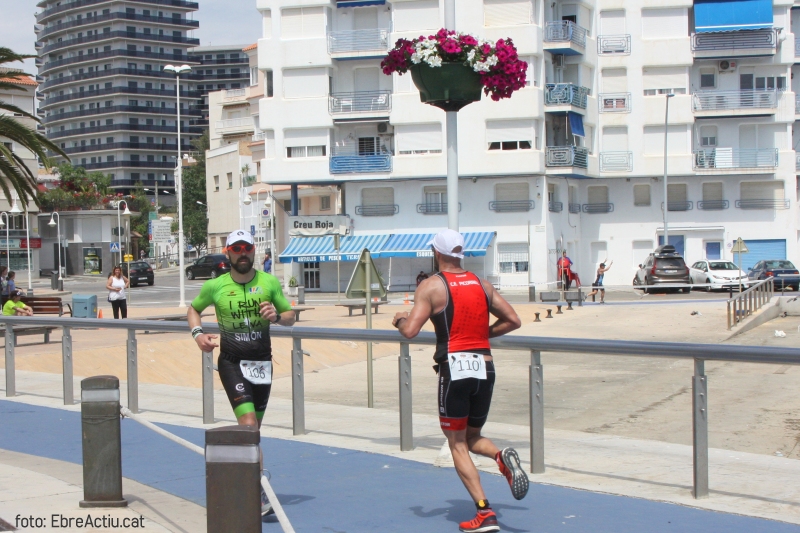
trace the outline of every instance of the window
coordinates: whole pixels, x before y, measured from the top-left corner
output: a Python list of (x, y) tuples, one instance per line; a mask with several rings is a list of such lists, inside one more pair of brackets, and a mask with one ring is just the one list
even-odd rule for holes
[(643, 87), (645, 96), (661, 95), (670, 93), (679, 94), (686, 94), (686, 88), (688, 84), (688, 70), (684, 67), (645, 67), (643, 70)]
[(394, 191), (393, 187), (370, 187), (361, 190), (361, 198), (363, 206), (383, 206), (394, 205)]
[(250, 86), (254, 86), (258, 85), (258, 67), (250, 67), (249, 71), (250, 75)]
[(539, 87), (538, 70), (538, 58), (535, 56), (525, 56), (520, 58), (527, 63), (526, 80), (526, 86), (532, 86)]
[(636, 184), (633, 186), (634, 200), (634, 206), (651, 206), (651, 188), (649, 184)]
[(265, 10), (261, 12), (262, 18), (262, 38), (269, 39), (272, 37), (272, 23), (271, 10)]
[(331, 209), (331, 196), (321, 196), (320, 199), (320, 210), (322, 211), (326, 211)]
[(486, 126), (486, 139), (488, 150), (527, 150), (531, 149), (535, 146), (539, 148), (536, 136), (536, 124), (534, 120), (502, 120), (498, 121), (487, 121)]
[(529, 268), (529, 245), (526, 243), (498, 243), (497, 249), (499, 273), (504, 274), (508, 274), (522, 272), (528, 272)]
[(716, 88), (716, 77), (717, 73), (716, 69), (700, 69), (700, 89), (711, 89)]
[(717, 126), (700, 126), (700, 147), (713, 147), (717, 146)]
[(273, 70), (265, 70), (265, 93), (266, 97), (273, 97), (274, 93), (273, 76)]
[(400, 125), (395, 127), (395, 135), (397, 146), (397, 154), (402, 155), (437, 154), (442, 153), (442, 128), (441, 123), (428, 124)]
[(588, 200), (588, 204), (609, 204), (609, 194), (607, 186), (588, 186), (587, 189)]
[(484, 26), (488, 27), (497, 26), (509, 26), (526, 24), (530, 24), (533, 20), (533, 5), (531, 0), (484, 0)]
[(688, 186), (684, 183), (675, 184), (669, 183), (667, 188), (668, 200), (668, 210), (685, 210), (688, 202)]
[(228, 189), (232, 189), (233, 187), (233, 174), (231, 173), (227, 173), (227, 177)]
[(495, 202), (529, 202), (530, 195), (529, 188), (529, 184), (526, 180), (520, 182), (495, 184)]
[(627, 69), (624, 68), (620, 69), (602, 69), (602, 93), (626, 93), (628, 89), (627, 82)]
[[(424, 187), (423, 191), (426, 205), (430, 207), (434, 207), (433, 212), (445, 212), (447, 203), (447, 188), (439, 186), (430, 186), (428, 187)], [(436, 210), (437, 207), (441, 209)]]
[(283, 75), (283, 96), (288, 99), (300, 98), (323, 97), (328, 95), (328, 72), (326, 68), (302, 68), (300, 69), (294, 69), (284, 70)]
[(287, 158), (316, 157), (324, 157), (326, 154), (326, 146), (322, 145), (315, 145), (313, 146), (303, 146), (287, 147)]
[(393, 26), (395, 32), (426, 30), (437, 29), (441, 27), (439, 4), (438, 0), (419, 0), (407, 2), (397, 3), (392, 5)]
[(723, 182), (708, 182), (702, 184), (702, 197), (704, 203), (719, 204), (724, 201)]
[(219, 192), (219, 186), (220, 188), (219, 181), (219, 175), (216, 175), (213, 177), (214, 181), (214, 192)]
[(666, 9), (642, 9), (642, 39), (655, 39), (678, 38), (688, 36), (688, 29), (689, 25), (687, 8), (670, 8)]
[(770, 200), (783, 201), (785, 197), (784, 185), (783, 181), (764, 181), (762, 182), (742, 182), (740, 185), (740, 198), (743, 201), (758, 200)]
[(287, 158), (312, 157), (323, 157), (327, 153), (326, 149), (328, 142), (328, 130), (322, 129), (303, 129), (299, 130), (286, 130), (284, 133), (284, 140)]
[(324, 8), (320, 7), (309, 7), (305, 8), (290, 8), (281, 10), (281, 30), (283, 39), (296, 39), (317, 37), (321, 37), (325, 35), (325, 19)]
[(607, 36), (619, 36), (627, 34), (626, 27), (625, 10), (608, 10), (600, 12), (600, 35)]
[[(288, 213), (292, 213), (291, 204), (291, 199), (286, 199), (288, 200), (283, 200), (283, 206), (284, 210)], [(298, 212), (302, 211), (302, 198), (298, 198)]]

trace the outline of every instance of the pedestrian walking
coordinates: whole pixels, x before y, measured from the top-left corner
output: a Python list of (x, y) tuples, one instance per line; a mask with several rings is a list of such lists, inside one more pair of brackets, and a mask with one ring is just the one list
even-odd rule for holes
[(263, 264), (263, 271), (270, 274), (272, 273), (272, 265), (273, 263), (271, 257), (271, 253), (269, 252), (265, 252), (265, 254)]
[(599, 291), (601, 300), (600, 303), (604, 303), (605, 290), (603, 286), (604, 276), (605, 272), (609, 271), (614, 260), (612, 260), (607, 267), (605, 262), (601, 262), (597, 270), (597, 276), (595, 281), (592, 285), (593, 289), (592, 292), (588, 293), (587, 297), (591, 296), (594, 302), (595, 294), (596, 296)]
[[(272, 378), (272, 357), (270, 327), (277, 324), (288, 326), (295, 324), (295, 314), (285, 297), (278, 279), (254, 268), (255, 248), (252, 234), (243, 230), (235, 230), (226, 239), (226, 251), (231, 264), (231, 271), (204, 283), (198, 296), (192, 301), (187, 316), (192, 335), (201, 351), (210, 352), (220, 346), (217, 364), (219, 376), (239, 424), (260, 428), (271, 390)], [(201, 314), (209, 305), (214, 305), (220, 332), (220, 344), (215, 344), (216, 335), (204, 334), (201, 322)], [(271, 505), (261, 488), (261, 514), (265, 515), (271, 512)]]
[(112, 305), (113, 315), (114, 319), (127, 319), (127, 301), (125, 289), (130, 286), (129, 279), (123, 275), (122, 270), (120, 266), (114, 266), (112, 273), (108, 278), (106, 287), (109, 291), (108, 300)]
[(559, 259), (557, 263), (559, 274), (559, 278), (565, 290), (569, 290), (572, 280), (571, 266), (575, 263), (567, 256), (567, 251), (562, 251), (562, 255)]
[(8, 298), (7, 285), (7, 278), (8, 266), (0, 266), (0, 306), (4, 305)]
[[(489, 340), (520, 328), (521, 322), (516, 312), (491, 284), (461, 267), (464, 245), (463, 235), (450, 229), (437, 234), (432, 241), (436, 274), (421, 283), (415, 292), (414, 306), (410, 312), (398, 312), (392, 321), (405, 338), (414, 338), (429, 319), (433, 323), (437, 340), (434, 358), (438, 379), (438, 395), (440, 426), (447, 438), (457, 473), (475, 503), (477, 512), (474, 519), (460, 523), (460, 531), (468, 533), (499, 531), (497, 519), (482, 487), (479, 474), (468, 452), (492, 458), (508, 481), (514, 498), (521, 499), (527, 494), (529, 483), (527, 474), (522, 470), (517, 452), (512, 448), (500, 449), (480, 432), (487, 420), (495, 381), (495, 370)], [(490, 325), (490, 315), (498, 319)]]
[(416, 278), (416, 282), (417, 288), (424, 280), (428, 279), (428, 275), (423, 272), (425, 271), (420, 271), (420, 272)]
[(23, 295), (23, 290), (15, 290), (10, 296), (9, 300), (3, 305), (2, 312), (3, 316), (32, 316), (33, 314), (32, 308), (20, 301)]

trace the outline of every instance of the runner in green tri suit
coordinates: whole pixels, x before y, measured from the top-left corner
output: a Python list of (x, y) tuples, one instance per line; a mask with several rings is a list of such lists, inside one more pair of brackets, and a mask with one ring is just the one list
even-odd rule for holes
[[(220, 378), (239, 424), (260, 427), (270, 394), (272, 378), (272, 359), (270, 325), (277, 324), (290, 327), (295, 321), (295, 314), (282, 292), (281, 284), (275, 276), (254, 269), (255, 248), (251, 233), (237, 229), (229, 235), (226, 242), (226, 250), (232, 266), (231, 272), (204, 283), (200, 293), (192, 302), (187, 314), (188, 322), (197, 345), (203, 352), (211, 352), (215, 348), (220, 348), (217, 364)], [(204, 333), (201, 323), (201, 312), (213, 303), (221, 333), (220, 346), (213, 342), (216, 336)], [(262, 489), (262, 514), (266, 514), (271, 508)]]

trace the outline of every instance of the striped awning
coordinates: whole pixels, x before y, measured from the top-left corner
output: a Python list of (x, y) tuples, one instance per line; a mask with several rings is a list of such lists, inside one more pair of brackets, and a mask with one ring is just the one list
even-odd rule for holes
[(345, 236), (340, 239), (340, 250), (338, 254), (334, 248), (334, 236), (310, 237), (292, 237), (288, 246), (279, 256), (279, 262), (283, 263), (300, 262), (328, 262), (340, 260), (345, 261), (357, 261), (363, 249), (366, 248), (373, 252), (380, 250), (389, 238), (388, 234)]
[[(414, 233), (412, 234), (393, 234), (376, 256), (381, 257), (433, 257), (430, 244), (436, 233)], [(464, 255), (468, 257), (477, 257), (486, 255), (486, 251), (497, 233), (493, 232), (468, 232), (463, 234), (465, 241)]]

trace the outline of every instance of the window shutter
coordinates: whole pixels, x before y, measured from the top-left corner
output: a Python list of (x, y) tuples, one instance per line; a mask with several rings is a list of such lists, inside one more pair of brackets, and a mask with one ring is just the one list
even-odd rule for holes
[(498, 243), (497, 246), (498, 262), (527, 262), (529, 259), (529, 245), (526, 243)]
[(528, 141), (533, 143), (534, 137), (534, 126), (535, 122), (532, 120), (502, 120), (498, 121), (487, 121), (486, 125), (487, 137), (487, 142), (522, 141)]
[(283, 75), (283, 89), (284, 97), (288, 99), (297, 98), (323, 97), (327, 95), (328, 85), (328, 76), (327, 69), (323, 68), (304, 68), (300, 69), (292, 69), (284, 70)]
[(365, 205), (394, 205), (394, 189), (391, 187), (377, 187), (375, 188), (366, 188), (361, 190), (362, 204)]
[(626, 34), (625, 10), (615, 10), (613, 11), (602, 11), (600, 14), (600, 21), (601, 35), (622, 35)]
[(588, 200), (588, 204), (605, 204), (609, 203), (608, 198), (609, 200), (608, 187), (606, 186), (590, 186), (587, 188)]
[(688, 202), (688, 192), (686, 184), (668, 184), (668, 202), (673, 203), (677, 202), (679, 203)]
[(643, 89), (648, 90), (686, 88), (688, 83), (688, 71), (686, 67), (645, 67), (643, 70)]
[(623, 93), (627, 92), (627, 70), (623, 68), (624, 69), (602, 69), (602, 93)]
[(740, 186), (740, 200), (784, 200), (784, 185), (783, 181), (767, 181), (763, 182), (742, 182)]
[(265, 158), (275, 158), (275, 139), (274, 130), (265, 130)]
[(497, 184), (495, 187), (495, 200), (499, 202), (510, 201), (526, 201), (530, 199), (529, 188), (529, 184), (526, 182), (520, 182), (516, 183), (511, 183)]
[(688, 12), (687, 8), (670, 8), (666, 9), (642, 9), (642, 35), (643, 39), (653, 39), (676, 38), (688, 36), (689, 31), (688, 18)]
[(532, 4), (531, 0), (484, 0), (484, 25), (488, 27), (493, 26), (506, 26), (530, 24), (532, 20)]
[(303, 31), (303, 17), (301, 8), (281, 9), (281, 34), (282, 38), (286, 39), (301, 38)]
[(295, 129), (293, 130), (285, 130), (284, 135), (284, 143), (285, 147), (302, 147), (311, 146), (328, 145), (328, 129)]
[(633, 186), (634, 198), (634, 206), (647, 206), (651, 205), (651, 189), (649, 184), (637, 184)]
[(308, 7), (306, 8), (302, 8), (302, 35), (304, 38), (315, 37), (323, 37), (325, 34), (325, 22), (324, 7)]
[(720, 202), (724, 200), (723, 191), (723, 184), (720, 182), (714, 182), (710, 183), (703, 183), (702, 188), (703, 202)]
[(261, 12), (262, 14), (262, 38), (268, 39), (272, 38), (272, 17), (271, 10), (266, 10)]
[(394, 3), (392, 11), (393, 15), (394, 31), (398, 32), (424, 30), (439, 29), (441, 26), (438, 0), (424, 0), (408, 2)]
[(610, 152), (617, 151), (628, 151), (628, 132), (627, 127), (603, 127), (602, 146), (602, 151), (606, 151)]
[(442, 150), (442, 127), (440, 123), (432, 124), (395, 125), (395, 133), (398, 152), (419, 151)]

